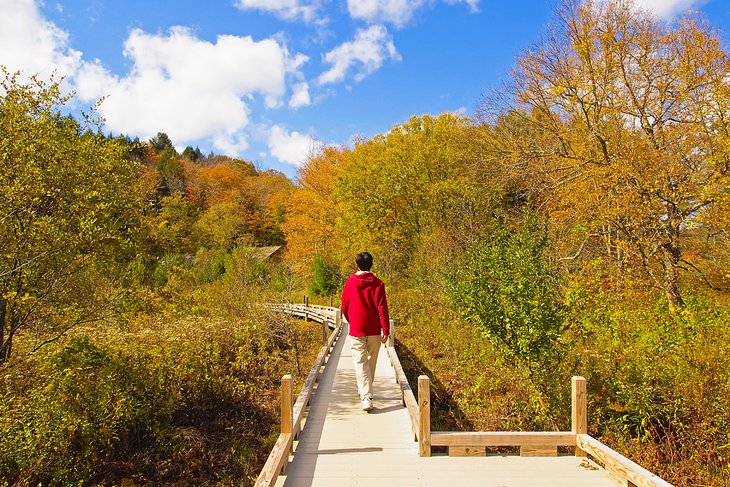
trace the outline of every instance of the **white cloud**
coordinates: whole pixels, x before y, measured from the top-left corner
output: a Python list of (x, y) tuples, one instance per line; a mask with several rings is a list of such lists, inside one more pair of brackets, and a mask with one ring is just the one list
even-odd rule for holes
[(351, 69), (356, 71), (354, 77), (358, 81), (380, 68), (386, 60), (400, 61), (401, 57), (396, 50), (392, 38), (385, 27), (381, 25), (376, 25), (368, 28), (357, 30), (354, 40), (345, 42), (328, 52), (324, 56), (324, 62), (331, 65), (330, 69), (319, 76), (318, 80), (321, 85), (342, 81)]
[(318, 20), (319, 8), (318, 2), (311, 2), (309, 3), (298, 0), (237, 0), (235, 6), (242, 10), (257, 10), (273, 14), (279, 18), (285, 20), (292, 20), (301, 19), (307, 22)]
[(86, 103), (106, 97), (98, 112), (106, 119), (105, 126), (109, 131), (147, 138), (161, 131), (166, 132), (177, 146), (203, 139), (210, 139), (215, 149), (229, 155), (239, 155), (248, 148), (249, 106), (253, 97), (260, 97), (268, 108), (283, 106), (289, 86), (293, 83), (288, 104), (293, 108), (309, 104), (309, 88), (300, 69), (309, 60), (306, 55), (289, 53), (283, 40), (272, 38), (255, 41), (250, 37), (220, 36), (213, 43), (199, 39), (190, 30), (183, 27), (174, 27), (166, 34), (150, 34), (138, 29), (131, 31), (124, 45), (124, 54), (131, 66), (129, 72), (121, 75), (110, 72), (99, 60), (83, 61), (81, 52), (71, 49), (68, 34), (43, 17), (35, 0), (0, 0), (0, 63), (12, 71), (22, 70), (26, 76), (37, 73), (45, 80), (54, 72), (67, 78), (66, 85), (75, 88), (80, 100)]
[(412, 17), (416, 10), (425, 4), (428, 0), (348, 0), (348, 8), (350, 15), (354, 18), (361, 19), (370, 22), (388, 22), (400, 27), (409, 21)]
[[(411, 20), (417, 10), (427, 5), (435, 3), (435, 0), (348, 0), (348, 10), (352, 18), (364, 20), (370, 23), (390, 23), (397, 27), (402, 27)], [(443, 0), (448, 4), (453, 5), (462, 3), (467, 5), (472, 13), (478, 12), (479, 0)]]
[(311, 104), (311, 99), (309, 91), (309, 86), (307, 82), (300, 82), (292, 87), (293, 93), (290, 99), (289, 104), (289, 108), (298, 108), (303, 106), (307, 106)]
[(167, 35), (148, 34), (138, 29), (132, 30), (124, 46), (124, 55), (132, 61), (131, 72), (123, 78), (108, 72), (99, 62), (83, 64), (76, 78), (76, 88), (81, 99), (91, 100), (108, 95), (99, 111), (106, 120), (106, 127), (113, 132), (138, 135), (146, 139), (161, 131), (166, 132), (177, 145), (205, 138), (212, 138), (215, 148), (233, 156), (248, 147), (243, 132), (249, 122), (248, 107), (245, 101), (256, 94), (263, 97), (267, 107), (279, 107), (286, 92), (286, 76), (302, 76), (297, 71), (308, 58), (302, 55), (290, 56), (286, 48), (273, 39), (254, 41), (251, 37), (219, 36), (214, 44), (197, 38), (185, 27), (172, 27)]
[(267, 142), (271, 154), (280, 161), (299, 166), (305, 163), (308, 158), (320, 148), (321, 143), (315, 140), (312, 136), (299, 133), (295, 131), (289, 132), (285, 128), (280, 125), (275, 125), (271, 127)]
[(462, 3), (467, 5), (470, 12), (475, 13), (479, 12), (479, 0), (445, 0), (445, 2), (451, 5), (461, 4)]
[(670, 20), (675, 17), (684, 13), (689, 9), (699, 6), (707, 2), (705, 0), (636, 0), (636, 5), (649, 11), (661, 19)]
[(54, 71), (60, 76), (72, 76), (80, 64), (81, 53), (68, 47), (69, 34), (42, 18), (34, 0), (1, 0), (0, 5), (0, 63), (11, 71), (22, 70), (26, 76), (37, 74), (43, 79), (48, 79)]

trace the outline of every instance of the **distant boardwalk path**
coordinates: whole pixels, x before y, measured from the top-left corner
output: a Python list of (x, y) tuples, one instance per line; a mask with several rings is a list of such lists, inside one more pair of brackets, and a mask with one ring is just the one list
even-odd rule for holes
[(407, 409), (401, 404), (401, 390), (385, 349), (379, 355), (374, 390), (375, 411), (368, 414), (362, 411), (356, 388), (346, 323), (329, 358), (310, 403), (303, 430), (294, 445), (294, 454), (286, 466), (285, 473), (279, 476), (275, 485), (291, 487), (312, 486), (358, 486), (369, 487), (392, 486), (485, 486), (489, 487), (534, 486), (577, 486), (616, 487), (607, 472), (586, 459), (574, 456), (544, 457), (498, 456), (474, 457), (453, 457), (445, 456), (419, 457), (418, 444), (414, 439)]

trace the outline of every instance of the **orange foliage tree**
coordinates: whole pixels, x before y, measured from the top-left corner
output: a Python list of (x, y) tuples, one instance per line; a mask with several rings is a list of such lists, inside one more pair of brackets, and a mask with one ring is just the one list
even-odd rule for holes
[(320, 256), (331, 262), (339, 262), (341, 258), (335, 231), (338, 214), (338, 207), (335, 192), (335, 183), (352, 152), (346, 148), (326, 147), (312, 157), (299, 170), (296, 189), (292, 193), (287, 203), (287, 216), (282, 228), (287, 238), (287, 258), (292, 262), (296, 273), (307, 278), (310, 274), (315, 256)]

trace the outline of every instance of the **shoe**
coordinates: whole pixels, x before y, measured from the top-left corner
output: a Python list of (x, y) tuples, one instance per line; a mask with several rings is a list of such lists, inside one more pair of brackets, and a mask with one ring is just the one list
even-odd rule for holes
[(369, 398), (365, 398), (367, 399), (362, 400), (362, 408), (364, 411), (368, 411), (368, 412), (374, 409), (374, 407), (371, 399)]

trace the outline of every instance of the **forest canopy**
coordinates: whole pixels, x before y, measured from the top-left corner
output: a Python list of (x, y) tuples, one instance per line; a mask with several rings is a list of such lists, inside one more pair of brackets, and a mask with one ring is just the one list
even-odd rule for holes
[(730, 328), (730, 125), (730, 59), (718, 33), (700, 17), (690, 16), (671, 24), (655, 19), (628, 0), (563, 1), (540, 41), (520, 55), (503, 89), (484, 95), (473, 118), (455, 113), (415, 115), (370, 139), (359, 138), (350, 146), (324, 146), (298, 170), (296, 181), (243, 160), (186, 147), (181, 153), (163, 131), (147, 141), (104, 134), (100, 119), (67, 116), (69, 99), (55, 83), (4, 72), (0, 110), (0, 477), (10, 485), (111, 484), (239, 484), (255, 477), (274, 441), (278, 377), (294, 371), (299, 381), (319, 348), (320, 330), (276, 316), (256, 304), (266, 301), (336, 301), (344, 280), (354, 271), (354, 256), (365, 249), (375, 256), (374, 272), (386, 282), (399, 350), (411, 378), (426, 372), (433, 380), (433, 428), (445, 430), (569, 430), (569, 377), (582, 374), (589, 384), (591, 434), (676, 485), (725, 485), (730, 480)]

